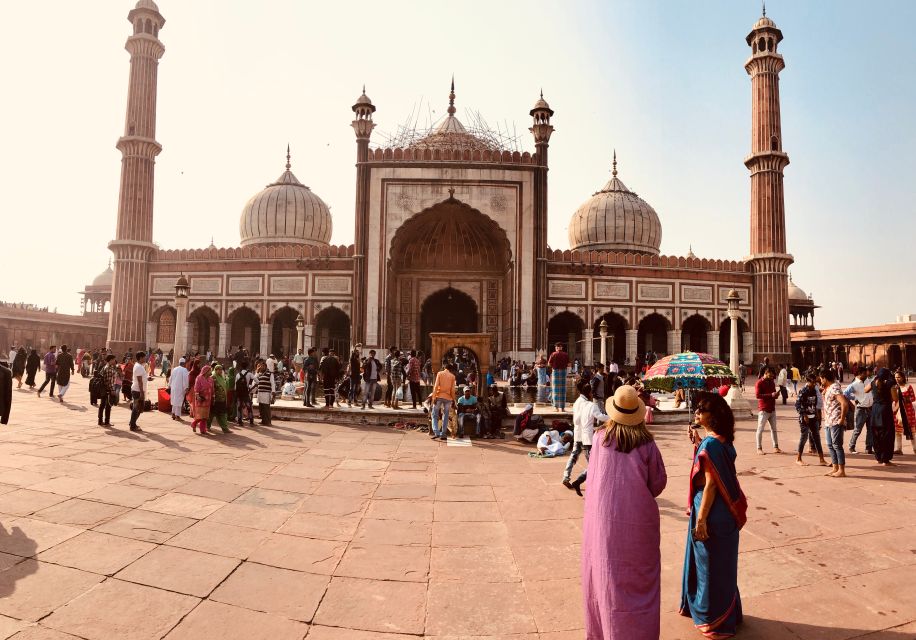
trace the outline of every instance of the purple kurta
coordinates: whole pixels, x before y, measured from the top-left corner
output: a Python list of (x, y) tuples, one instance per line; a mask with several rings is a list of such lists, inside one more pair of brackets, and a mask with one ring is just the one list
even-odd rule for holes
[(662, 457), (654, 441), (643, 445), (626, 455), (616, 450), (613, 440), (608, 447), (602, 445), (604, 430), (595, 433), (589, 463), (583, 527), (582, 562), (582, 586), (587, 640), (658, 640), (660, 632), (660, 590), (661, 584), (659, 511), (655, 498), (666, 487), (667, 477)]

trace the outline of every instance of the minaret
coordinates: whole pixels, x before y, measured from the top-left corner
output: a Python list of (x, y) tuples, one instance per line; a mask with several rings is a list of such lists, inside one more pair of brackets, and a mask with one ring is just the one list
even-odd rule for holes
[(783, 183), (783, 171), (790, 161), (782, 146), (779, 92), (779, 74), (785, 66), (777, 47), (783, 36), (772, 20), (766, 17), (765, 13), (756, 23), (746, 39), (753, 53), (744, 66), (751, 78), (752, 96), (752, 136), (751, 153), (744, 161), (751, 174), (750, 266), (753, 274), (753, 313), (751, 328), (753, 334), (755, 359), (770, 357), (772, 363), (787, 362), (791, 355), (788, 298), (788, 269), (794, 258), (786, 252), (785, 211)]
[(546, 304), (547, 296), (547, 233), (548, 157), (549, 141), (554, 130), (550, 120), (554, 112), (544, 99), (542, 90), (539, 98), (530, 112), (533, 122), (529, 130), (533, 135), (536, 147), (537, 166), (534, 184), (534, 223), (535, 283), (534, 298), (535, 302), (532, 315), (533, 343), (534, 349), (544, 349), (551, 353), (551, 347), (547, 343), (547, 325), (548, 321)]
[(355, 229), (354, 280), (353, 310), (351, 328), (351, 344), (366, 343), (367, 311), (366, 301), (368, 276), (366, 254), (368, 248), (370, 172), (368, 163), (369, 145), (371, 134), (374, 128), (373, 114), (376, 110), (363, 85), (363, 92), (352, 107), (355, 117), (351, 124), (355, 132), (357, 144), (357, 159)]
[(153, 0), (140, 0), (127, 16), (133, 27), (133, 33), (127, 40), (125, 47), (131, 58), (125, 129), (116, 146), (122, 153), (122, 163), (116, 236), (109, 246), (114, 255), (114, 276), (108, 338), (108, 347), (118, 353), (146, 347), (145, 327), (148, 305), (148, 262), (152, 252), (154, 168), (155, 158), (162, 150), (155, 138), (157, 79), (158, 62), (165, 50), (157, 36), (165, 21)]

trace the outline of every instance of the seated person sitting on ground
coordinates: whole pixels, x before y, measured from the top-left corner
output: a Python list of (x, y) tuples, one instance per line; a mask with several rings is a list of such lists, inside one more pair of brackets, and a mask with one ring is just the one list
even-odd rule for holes
[(509, 415), (507, 399), (505, 394), (500, 392), (497, 385), (494, 383), (489, 386), (488, 394), (481, 404), (481, 409), (486, 425), (487, 431), (483, 438), (491, 439), (504, 437), (501, 430), (502, 420)]
[(559, 431), (553, 430), (543, 432), (538, 439), (537, 446), (538, 452), (546, 457), (553, 457), (558, 455), (562, 455), (568, 452), (573, 442), (573, 433), (570, 431), (564, 431), (561, 436)]
[(281, 399), (288, 400), (293, 400), (301, 397), (302, 392), (304, 385), (300, 384), (297, 386), (296, 380), (293, 374), (290, 371), (285, 378), (285, 382), (281, 390)]
[(464, 386), (462, 396), (458, 398), (456, 409), (458, 414), (457, 417), (458, 437), (463, 437), (464, 431), (464, 423), (469, 418), (474, 419), (476, 426), (475, 435), (479, 437), (481, 434), (481, 413), (479, 404), (477, 398), (473, 394), (470, 386)]

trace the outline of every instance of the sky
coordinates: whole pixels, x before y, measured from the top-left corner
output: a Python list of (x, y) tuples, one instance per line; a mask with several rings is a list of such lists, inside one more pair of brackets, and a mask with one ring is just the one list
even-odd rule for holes
[[(287, 143), (291, 146), (293, 173), (332, 207), (334, 244), (352, 244), (356, 150), (351, 107), (364, 85), (377, 108), (375, 142), (394, 132), (422, 104), (421, 123), (444, 115), (451, 74), (455, 76), (458, 116), (467, 122), (466, 109), (478, 112), (491, 124), (515, 130), (521, 150), (533, 151), (529, 112), (541, 89), (555, 112), (550, 152), (549, 245), (566, 249), (569, 217), (609, 177), (612, 149), (617, 149), (619, 177), (657, 210), (663, 226), (662, 253), (739, 260), (749, 253), (749, 174), (742, 161), (750, 149), (750, 80), (742, 66), (750, 53), (744, 39), (762, 10), (755, 0), (438, 1), (308, 2), (301, 0), (159, 0), (166, 23), (159, 36), (167, 49), (159, 67), (157, 139), (164, 148), (156, 163), (154, 240), (164, 248), (239, 246), (239, 216), (247, 200), (282, 173)], [(766, 13), (783, 30), (781, 83), (783, 146), (792, 160), (785, 172), (787, 233), (794, 282), (815, 297), (817, 328), (881, 324), (916, 311), (911, 255), (916, 233), (916, 138), (915, 3), (908, 0), (769, 0)], [(129, 56), (123, 47), (131, 28), (125, 16), (134, 3), (120, 0), (17, 2), (3, 1), (6, 30), (0, 42), (0, 84), (3, 88), (0, 125), (4, 276), (0, 282), (0, 300), (29, 302), (74, 313), (79, 311), (79, 290), (106, 267), (117, 214), (120, 154), (114, 146), (124, 127)]]

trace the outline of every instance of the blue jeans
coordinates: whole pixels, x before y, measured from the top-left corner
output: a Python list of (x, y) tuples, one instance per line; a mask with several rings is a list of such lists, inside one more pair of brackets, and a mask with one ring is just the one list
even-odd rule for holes
[(129, 425), (132, 428), (138, 427), (137, 420), (143, 409), (143, 402), (140, 401), (141, 393), (137, 391), (131, 391), (131, 396), (132, 400), (131, 407), (131, 415)]
[(475, 434), (478, 438), (481, 434), (481, 413), (462, 413), (457, 415), (457, 425), (459, 438), (464, 435), (464, 423), (467, 418), (475, 419), (476, 425)]
[(849, 442), (849, 451), (855, 451), (856, 443), (864, 427), (866, 430), (866, 450), (871, 451), (873, 447), (873, 439), (871, 425), (871, 407), (862, 407), (860, 406), (855, 408), (854, 417), (854, 429)]
[(832, 465), (845, 465), (845, 453), (843, 447), (843, 439), (844, 425), (826, 426), (826, 439), (831, 458)]
[(350, 378), (350, 386), (348, 396), (348, 403), (356, 403), (361, 385), (361, 378)]
[[(433, 430), (434, 435), (439, 436), (444, 436), (447, 431), (449, 414), (452, 402), (446, 399), (436, 399), (433, 406), (432, 418)], [(441, 423), (440, 420), (440, 409), (441, 411)]]
[(368, 406), (372, 409), (376, 387), (377, 389), (378, 381), (376, 380), (372, 380), (365, 383), (366, 387), (362, 405), (362, 409), (366, 408), (366, 404), (368, 401)]
[[(563, 480), (569, 480), (574, 467), (581, 453), (585, 453), (586, 462), (589, 461), (591, 445), (584, 445), (580, 442), (575, 442), (572, 448), (563, 476)], [(587, 468), (581, 472), (577, 479), (580, 483), (585, 481), (587, 477)]]

